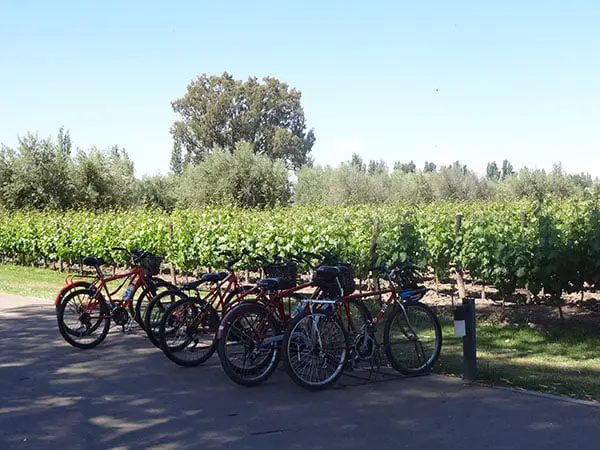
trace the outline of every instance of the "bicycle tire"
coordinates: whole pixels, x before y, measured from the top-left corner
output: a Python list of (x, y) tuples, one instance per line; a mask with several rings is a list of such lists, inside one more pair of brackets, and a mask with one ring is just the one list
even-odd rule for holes
[(166, 310), (177, 301), (190, 298), (187, 294), (177, 289), (178, 290), (166, 290), (158, 294), (152, 301), (146, 310), (144, 318), (144, 327), (147, 335), (152, 344), (158, 348), (160, 348), (159, 334), (159, 329), (162, 318)]
[[(59, 331), (65, 341), (75, 347), (82, 349), (90, 349), (95, 347), (103, 341), (108, 333), (110, 326), (111, 319), (108, 305), (100, 293), (94, 290), (86, 289), (82, 289), (73, 291), (64, 298), (60, 305), (57, 317)], [(74, 306), (75, 310), (69, 307), (69, 312), (74, 312), (79, 314), (79, 322), (86, 327), (86, 332), (81, 331), (65, 323), (65, 315), (71, 301), (77, 302)], [(96, 309), (99, 316), (93, 325), (90, 325), (92, 319), (91, 314), (85, 310), (87, 305), (82, 307), (82, 302), (75, 297), (85, 296), (96, 301), (98, 306)], [(82, 339), (86, 333), (88, 335), (98, 330), (103, 322), (103, 325), (98, 336), (90, 342), (84, 343), (76, 340), (77, 335)]]
[[(183, 367), (195, 367), (205, 362), (216, 352), (216, 332), (219, 322), (219, 316), (217, 312), (212, 306), (194, 299), (188, 298), (176, 302), (167, 309), (162, 318), (159, 328), (159, 346), (170, 360)], [(199, 341), (198, 330), (201, 326), (208, 327), (210, 331), (201, 334), (211, 334), (209, 345), (202, 348), (198, 347)], [(182, 342), (173, 341), (173, 339), (184, 338)]]
[[(306, 310), (295, 317), (289, 325), (284, 334), (282, 349), (284, 366), (287, 374), (298, 385), (308, 390), (315, 391), (322, 390), (335, 383), (344, 371), (349, 353), (350, 345), (346, 328), (335, 314), (322, 310), (310, 311)], [(332, 370), (325, 372), (330, 361)]]
[[(431, 371), (440, 355), (442, 343), (442, 333), (440, 324), (434, 312), (426, 305), (420, 302), (402, 304), (406, 310), (406, 317), (402, 308), (396, 304), (385, 323), (383, 343), (387, 359), (395, 370), (406, 375), (422, 374)], [(397, 344), (391, 342), (392, 337), (403, 341)], [(399, 354), (393, 353), (394, 346), (400, 350)], [(394, 324), (398, 325), (399, 330), (391, 330)], [(428, 342), (427, 346), (423, 347), (423, 342)], [(429, 342), (434, 334), (433, 343)], [(411, 363), (416, 360), (420, 361), (416, 364)], [(415, 355), (411, 357), (411, 349)], [(425, 353), (426, 347), (429, 352)], [(405, 321), (407, 316), (409, 322)]]
[(179, 290), (178, 287), (167, 281), (157, 277), (152, 277), (142, 291), (135, 303), (135, 320), (144, 331), (146, 330), (144, 319), (146, 310), (153, 298), (161, 292), (167, 290)]
[[(258, 303), (240, 303), (230, 310), (223, 318), (220, 324), (217, 342), (217, 349), (223, 370), (232, 381), (243, 386), (255, 386), (267, 380), (274, 372), (280, 360), (280, 344), (281, 328), (278, 321), (273, 318), (265, 306)], [(244, 356), (241, 364), (232, 357), (233, 353), (229, 348), (240, 345), (244, 346)], [(267, 353), (259, 358), (256, 358), (255, 347)], [(254, 360), (252, 367), (247, 367), (248, 356)], [(258, 334), (257, 343), (253, 342), (252, 335)], [(265, 344), (264, 341), (269, 338), (274, 338), (271, 342)], [(255, 323), (257, 331), (251, 329)]]
[(81, 288), (88, 289), (92, 286), (92, 283), (86, 281), (80, 280), (81, 281), (76, 281), (63, 286), (57, 295), (55, 301), (55, 306), (56, 312), (57, 314), (61, 303), (64, 299), (72, 290)]

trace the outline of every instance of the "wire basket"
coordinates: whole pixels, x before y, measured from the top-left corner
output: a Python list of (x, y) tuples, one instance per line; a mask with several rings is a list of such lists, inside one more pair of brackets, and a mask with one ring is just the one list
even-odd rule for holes
[(339, 272), (339, 276), (334, 276), (329, 272), (317, 268), (313, 276), (313, 282), (323, 290), (326, 295), (333, 297), (338, 297), (342, 295), (346, 296), (351, 294), (356, 290), (356, 286), (354, 278), (354, 271), (351, 265), (337, 265)]
[(297, 277), (298, 263), (291, 261), (287, 262), (278, 264), (270, 264), (264, 267), (263, 267), (265, 274), (267, 278), (280, 278), (286, 281), (284, 284), (286, 289), (297, 286)]
[(140, 260), (140, 265), (143, 269), (146, 276), (154, 276), (160, 273), (161, 266), (163, 259), (163, 257), (157, 255), (151, 254), (147, 254)]

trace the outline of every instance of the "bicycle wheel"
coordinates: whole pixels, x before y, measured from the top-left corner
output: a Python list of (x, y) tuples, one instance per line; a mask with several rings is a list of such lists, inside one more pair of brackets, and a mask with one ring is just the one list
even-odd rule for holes
[(430, 371), (440, 355), (442, 340), (442, 331), (438, 320), (434, 312), (423, 303), (416, 303), (402, 304), (403, 307), (396, 305), (390, 314), (385, 324), (384, 331), (384, 346), (387, 357), (394, 369), (406, 375), (424, 373)]
[(89, 349), (94, 347), (101, 343), (105, 338), (109, 330), (111, 318), (108, 306), (102, 296), (97, 291), (85, 289), (78, 289), (70, 292), (60, 304), (57, 316), (58, 328), (63, 338), (70, 344), (75, 347), (83, 349)]
[(286, 372), (295, 383), (309, 390), (320, 390), (325, 388), (336, 381), (343, 372), (347, 360), (349, 344), (348, 335), (344, 326), (334, 314), (316, 310), (315, 312), (306, 311), (295, 317), (284, 334), (283, 345), (283, 359)]
[(281, 327), (264, 306), (254, 303), (243, 303), (235, 307), (223, 318), (219, 328), (219, 337), (217, 341), (218, 352), (223, 369), (232, 381), (245, 386), (254, 386), (268, 379), (276, 369), (280, 356)]
[(179, 365), (186, 367), (192, 367), (203, 363), (211, 357), (216, 349), (215, 337), (219, 321), (219, 316), (215, 309), (211, 306), (193, 299), (184, 299), (175, 303), (167, 309), (162, 318), (159, 328), (159, 346), (170, 360)]
[(57, 315), (61, 303), (69, 293), (76, 289), (87, 289), (91, 287), (92, 283), (85, 281), (76, 281), (66, 285), (60, 290), (55, 299), (55, 305)]
[(147, 284), (142, 291), (135, 303), (135, 319), (142, 329), (146, 331), (144, 320), (146, 311), (153, 299), (155, 297), (160, 293), (167, 290), (178, 291), (178, 287), (169, 282), (162, 279), (153, 277), (147, 281)]
[(160, 348), (159, 334), (160, 324), (166, 310), (179, 300), (189, 299), (189, 297), (184, 293), (178, 290), (167, 290), (156, 295), (145, 311), (144, 322), (144, 328), (150, 340), (156, 347)]
[(359, 361), (372, 360), (376, 355), (376, 345), (374, 337), (370, 331), (365, 328), (372, 322), (372, 316), (366, 304), (362, 301), (358, 299), (344, 299), (341, 306), (340, 319), (348, 335), (348, 341), (352, 346), (352, 361), (355, 366)]

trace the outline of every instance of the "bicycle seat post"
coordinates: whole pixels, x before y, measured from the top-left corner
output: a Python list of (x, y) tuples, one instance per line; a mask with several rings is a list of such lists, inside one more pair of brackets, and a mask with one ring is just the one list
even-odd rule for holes
[(103, 273), (100, 266), (99, 265), (95, 265), (95, 268), (98, 278), (102, 280), (104, 277)]

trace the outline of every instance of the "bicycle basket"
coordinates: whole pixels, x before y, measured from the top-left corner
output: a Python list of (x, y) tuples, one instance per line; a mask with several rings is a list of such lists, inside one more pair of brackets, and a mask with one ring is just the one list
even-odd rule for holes
[[(354, 272), (352, 266), (348, 265), (339, 265), (335, 266), (323, 266), (317, 268), (313, 276), (313, 282), (323, 290), (326, 295), (336, 297), (342, 295), (350, 295), (355, 291), (356, 287), (354, 279)], [(332, 267), (339, 269), (336, 271), (332, 271)]]
[(286, 290), (287, 289), (297, 286), (297, 275), (298, 263), (291, 261), (283, 263), (277, 264), (270, 264), (264, 267), (264, 271), (267, 278), (280, 278), (285, 280), (284, 286)]
[(146, 276), (154, 276), (160, 273), (161, 264), (163, 260), (163, 257), (156, 255), (151, 254), (147, 254), (140, 260), (140, 265), (143, 269)]

